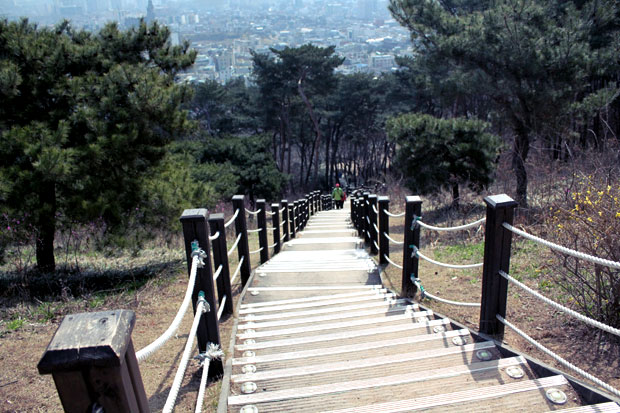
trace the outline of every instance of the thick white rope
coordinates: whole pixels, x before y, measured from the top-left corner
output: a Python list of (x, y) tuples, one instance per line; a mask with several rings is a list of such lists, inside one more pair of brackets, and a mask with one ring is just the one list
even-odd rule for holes
[(283, 207), (279, 209), (279, 213), (281, 213), (285, 211), (286, 211), (286, 207)]
[(512, 329), (516, 333), (538, 349), (551, 357), (559, 363), (588, 379), (616, 396), (620, 396), (620, 391), (574, 365), (569, 362), (545, 347), (526, 334), (522, 331), (499, 315), (497, 313), (496, 317), (501, 322)]
[(552, 249), (571, 256), (589, 261), (601, 265), (616, 269), (620, 269), (620, 262), (613, 261), (597, 257), (590, 255), (564, 247), (543, 239), (520, 230), (507, 223), (503, 223), (503, 227), (518, 235), (548, 247)]
[(191, 302), (192, 293), (194, 288), (198, 266), (201, 262), (199, 255), (194, 255), (193, 258), (186, 293), (181, 305), (173, 321), (165, 332), (153, 342), (137, 352), (136, 351), (136, 356), (139, 363), (143, 361), (160, 348), (175, 334)]
[(365, 217), (368, 224), (370, 224), (371, 223), (369, 217), (367, 216)]
[(228, 228), (236, 219), (238, 215), (240, 210), (238, 209), (237, 209), (232, 217), (229, 221), (224, 224), (225, 228)]
[(375, 229), (377, 233), (379, 233), (379, 229), (377, 225), (374, 223), (373, 222), (374, 229)]
[(267, 214), (271, 216), (275, 215), (277, 213), (272, 211), (267, 211)]
[(286, 238), (286, 234), (284, 234), (280, 237), (280, 241), (282, 241)]
[(247, 230), (248, 233), (257, 233), (261, 231), (262, 231), (263, 228), (257, 228), (259, 229)]
[(395, 244), (399, 245), (403, 245), (404, 243), (404, 241), (399, 241), (395, 240), (388, 235), (387, 233), (383, 232), (383, 235), (390, 241)]
[(223, 269), (223, 265), (221, 263), (218, 268), (214, 274), (213, 275), (213, 280), (215, 283), (219, 277)]
[(198, 326), (203, 313), (208, 312), (205, 306), (206, 302), (204, 296), (199, 296), (198, 302), (192, 326), (190, 330), (183, 354), (170, 391), (163, 409), (163, 413), (170, 413), (173, 411), (175, 402), (182, 383), (193, 346)]
[(522, 283), (500, 269), (499, 274), (509, 281), (542, 301), (558, 310), (563, 312), (585, 323), (617, 336), (620, 336), (620, 329), (615, 328), (607, 325), (583, 315), (560, 304), (546, 297)]
[(209, 236), (209, 241), (213, 241), (218, 239), (220, 235), (220, 233), (218, 230), (213, 236)]
[(423, 259), (429, 262), (442, 267), (454, 269), (462, 269), (475, 268), (482, 267), (484, 263), (469, 264), (461, 265), (457, 265), (442, 263), (438, 261), (436, 261), (424, 255), (418, 250), (414, 252), (412, 256), (413, 256), (417, 255), (418, 257)]
[(452, 227), (441, 227), (433, 226), (426, 224), (420, 220), (415, 221), (422, 227), (430, 230), (441, 231), (456, 231), (463, 230), (478, 226), (486, 221), (486, 217), (479, 220), (468, 224)]
[(380, 248), (376, 241), (373, 240), (373, 243), (376, 249), (379, 250)]
[(242, 233), (240, 233), (237, 237), (237, 238), (235, 242), (232, 247), (228, 250), (227, 255), (230, 256), (234, 251), (241, 239), (242, 235)]
[(372, 205), (372, 209), (375, 214), (378, 214), (379, 213), (376, 207), (374, 206), (376, 205)]
[(202, 413), (202, 407), (204, 400), (206, 385), (208, 381), (208, 372), (210, 363), (210, 359), (206, 358), (203, 362), (202, 367), (202, 374), (201, 379), (198, 396), (196, 403), (195, 412), (193, 413)]
[(283, 221), (278, 225), (281, 227), (283, 227), (286, 223), (287, 222)]
[(258, 253), (263, 250), (264, 247), (262, 247), (257, 250), (248, 252), (251, 254), (255, 254)]
[(208, 378), (208, 374), (210, 363), (213, 359), (219, 359), (224, 356), (224, 352), (220, 349), (219, 345), (216, 345), (212, 343), (208, 343), (206, 352), (201, 354), (195, 358), (201, 360), (202, 375), (201, 380), (200, 387), (196, 404), (195, 413), (201, 413), (204, 400), (205, 391)]
[(383, 256), (388, 262), (389, 263), (394, 266), (402, 270), (403, 268), (403, 266), (397, 264), (393, 261), (385, 254)]
[(242, 257), (235, 271), (235, 272), (231, 278), (231, 285), (234, 284), (235, 280), (239, 273), (242, 265), (244, 261), (245, 257)]
[(259, 214), (262, 210), (263, 209), (261, 209), (254, 211), (248, 210), (246, 207), (245, 210), (248, 214), (255, 215)]
[(217, 317), (219, 321), (220, 320), (224, 309), (225, 308), (225, 304), (227, 299), (227, 295), (224, 295), (220, 304), (219, 305)]
[(278, 244), (277, 240), (274, 244), (268, 246), (270, 247), (267, 248), (274, 248), (277, 244), (278, 246)]
[(482, 305), (479, 303), (474, 303), (460, 302), (444, 299), (433, 295), (425, 291), (424, 294), (425, 296), (437, 301), (452, 305), (458, 306), (473, 307), (479, 307)]
[(399, 213), (392, 213), (386, 210), (385, 211), (385, 212), (388, 216), (393, 217), (400, 217), (405, 216), (406, 213), (405, 212)]

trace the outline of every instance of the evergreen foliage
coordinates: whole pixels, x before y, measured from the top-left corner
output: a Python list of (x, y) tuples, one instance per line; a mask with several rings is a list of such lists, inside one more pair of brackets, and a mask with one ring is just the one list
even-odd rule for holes
[(389, 137), (398, 144), (395, 160), (395, 167), (405, 175), (405, 185), (415, 193), (436, 193), (443, 189), (453, 190), (453, 206), (458, 206), (459, 196), (459, 185), (466, 184), (473, 190), (480, 190), (488, 186), (491, 182), (499, 149), (500, 141), (498, 137), (486, 132), (489, 125), (481, 121), (462, 118), (442, 119), (423, 114), (405, 114), (388, 120), (387, 127)]
[(415, 63), (409, 62), (418, 84), (425, 84), (433, 93), (433, 106), (439, 106), (445, 116), (468, 115), (473, 112), (484, 118), (491, 115), (510, 126), (514, 135), (512, 150), (512, 161), (517, 180), (517, 199), (523, 207), (527, 206), (527, 175), (525, 164), (533, 139), (552, 140), (570, 130), (573, 104), (598, 89), (591, 81), (595, 77), (618, 72), (618, 25), (620, 13), (617, 1), (512, 0), (480, 1), (453, 0), (436, 2), (424, 0), (390, 0), (390, 10), (395, 18), (411, 32), (412, 41), (416, 49)]
[(168, 43), (169, 30), (154, 23), (148, 26), (143, 22), (136, 28), (121, 32), (115, 24), (109, 24), (97, 34), (73, 30), (66, 21), (53, 29), (39, 28), (25, 20), (10, 23), (0, 20), (0, 196), (3, 212), (27, 212), (36, 231), (36, 257), (39, 270), (50, 271), (55, 267), (53, 244), (58, 215), (80, 222), (101, 217), (110, 223), (122, 223), (126, 212), (138, 204), (143, 197), (142, 178), (164, 156), (166, 144), (186, 131), (189, 125), (181, 105), (190, 97), (188, 88), (174, 83), (176, 73), (194, 63), (195, 53), (188, 50), (188, 44), (173, 47)]

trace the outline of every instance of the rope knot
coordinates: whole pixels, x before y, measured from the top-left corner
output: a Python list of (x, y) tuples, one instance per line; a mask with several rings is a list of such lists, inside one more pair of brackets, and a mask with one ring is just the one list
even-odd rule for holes
[(411, 228), (412, 232), (418, 224), (418, 220), (419, 222), (422, 218), (423, 217), (414, 215), (413, 218), (411, 226), (410, 230)]
[(218, 344), (209, 343), (205, 352), (200, 353), (193, 358), (198, 360), (200, 367), (204, 366), (206, 362), (216, 359), (221, 359), (224, 355), (223, 351)]
[(409, 245), (410, 248), (412, 248), (412, 252), (411, 257), (414, 258), (414, 257), (419, 258), (418, 251), (419, 251), (418, 247), (412, 244), (413, 245)]
[(419, 279), (414, 276), (414, 274), (411, 274), (410, 279), (411, 277), (411, 280), (414, 284), (420, 291), (421, 295), (421, 299), (423, 299), (426, 297), (425, 290), (421, 283)]

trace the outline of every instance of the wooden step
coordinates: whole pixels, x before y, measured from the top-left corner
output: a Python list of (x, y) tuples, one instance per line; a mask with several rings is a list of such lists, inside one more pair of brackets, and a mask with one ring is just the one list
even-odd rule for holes
[(555, 412), (560, 413), (620, 413), (620, 405), (612, 402), (602, 403), (594, 405), (582, 406), (559, 410), (555, 410)]
[(341, 299), (356, 297), (373, 297), (378, 294), (382, 294), (387, 293), (387, 289), (379, 287), (375, 289), (366, 289), (359, 291), (338, 294), (314, 296), (315, 297), (307, 297), (294, 299), (270, 301), (266, 302), (241, 304), (240, 309), (277, 306), (288, 304), (292, 304), (305, 303), (317, 301), (326, 301), (329, 303), (339, 303)]
[(471, 345), (472, 341), (470, 333), (465, 329), (453, 331), (413, 336), (401, 336), (394, 339), (368, 340), (360, 343), (345, 345), (326, 346), (319, 348), (315, 347), (308, 349), (286, 352), (280, 351), (265, 355), (262, 351), (255, 351), (252, 357), (241, 357), (242, 352), (237, 352), (240, 356), (232, 359), (233, 368), (249, 364), (255, 364), (259, 371), (289, 367), (303, 366), (313, 364), (335, 363), (344, 359), (351, 359), (360, 360), (370, 357), (376, 357), (402, 353), (432, 351), (439, 349), (456, 348), (462, 346), (457, 346), (451, 341), (457, 336)]

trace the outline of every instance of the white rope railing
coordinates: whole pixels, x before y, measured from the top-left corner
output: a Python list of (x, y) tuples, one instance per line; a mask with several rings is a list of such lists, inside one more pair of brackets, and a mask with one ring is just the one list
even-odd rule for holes
[(377, 233), (378, 233), (380, 232), (378, 226), (374, 223), (373, 222), (373, 226)]
[(520, 230), (507, 223), (503, 223), (503, 227), (518, 235), (562, 253), (578, 258), (586, 260), (596, 264), (602, 265), (616, 269), (620, 269), (620, 262), (613, 261), (590, 255), (564, 247)]
[(500, 269), (499, 274), (506, 279), (520, 288), (549, 305), (585, 323), (617, 336), (620, 336), (620, 329), (615, 328), (583, 315), (560, 304), (546, 297), (522, 283)]
[(203, 314), (208, 311), (206, 305), (207, 303), (203, 295), (199, 295), (193, 323), (190, 330), (183, 354), (170, 391), (163, 409), (163, 413), (170, 413), (173, 411), (175, 402), (182, 383), (183, 378), (185, 374), (196, 334), (200, 320)]
[(379, 213), (376, 207), (374, 206), (376, 205), (372, 205), (372, 209), (375, 214), (378, 214)]
[(468, 264), (462, 265), (456, 265), (443, 263), (432, 259), (422, 254), (418, 249), (414, 248), (414, 252), (413, 252), (412, 256), (416, 256), (436, 265), (447, 268), (455, 269), (459, 269), (478, 268), (483, 266), (483, 263)]
[(174, 335), (180, 325), (187, 310), (191, 302), (192, 293), (194, 289), (198, 265), (201, 265), (201, 258), (199, 254), (192, 255), (193, 256), (187, 288), (184, 298), (176, 315), (168, 329), (153, 342), (137, 352), (136, 351), (136, 356), (139, 363), (143, 361), (160, 348)]
[(251, 254), (255, 254), (258, 253), (264, 249), (264, 247), (262, 247), (257, 250), (248, 252)]
[(235, 221), (238, 215), (240, 210), (238, 209), (237, 209), (234, 214), (229, 221), (225, 223), (224, 227), (227, 228)]
[(433, 295), (425, 291), (424, 294), (425, 297), (428, 297), (434, 300), (448, 304), (457, 306), (472, 307), (480, 307), (481, 305), (480, 303), (476, 303), (460, 302), (450, 300), (441, 298)]
[(367, 216), (365, 217), (368, 224), (370, 224), (371, 223), (369, 217)]
[(245, 210), (248, 214), (253, 215), (257, 215), (263, 210), (261, 209), (254, 211), (248, 210), (246, 207)]
[(505, 325), (511, 328), (516, 333), (538, 349), (569, 369), (570, 369), (596, 384), (613, 394), (620, 397), (620, 391), (592, 375), (577, 367), (545, 347), (499, 315), (500, 314), (496, 314), (496, 318)]
[(285, 211), (286, 211), (286, 207), (283, 207), (279, 209), (279, 213), (281, 213)]
[(267, 214), (271, 216), (275, 215), (277, 213), (273, 211), (267, 211)]
[(213, 280), (215, 283), (219, 277), (223, 269), (223, 265), (221, 263), (218, 268), (214, 274), (213, 275)]
[(376, 249), (379, 250), (380, 248), (376, 241), (373, 240), (373, 243)]
[(397, 264), (393, 261), (385, 254), (383, 256), (386, 261), (397, 268), (402, 270), (403, 268), (404, 267), (398, 264)]
[(385, 211), (385, 212), (388, 216), (393, 217), (400, 217), (405, 216), (406, 213), (405, 212), (399, 213), (392, 213), (386, 210)]
[(196, 403), (195, 413), (201, 413), (203, 404), (207, 381), (208, 381), (208, 374), (210, 362), (215, 359), (219, 359), (224, 356), (224, 352), (220, 348), (219, 346), (212, 343), (208, 343), (206, 352), (201, 354), (195, 358), (201, 359), (200, 365), (202, 369), (202, 373), (200, 386), (198, 396)]
[(258, 229), (248, 230), (246, 231), (249, 233), (257, 233), (263, 230), (263, 228), (256, 228)]
[(209, 241), (213, 241), (218, 239), (220, 235), (220, 233), (218, 230), (214, 235), (210, 236), (209, 237)]
[(231, 278), (231, 285), (235, 283), (236, 277), (239, 275), (241, 267), (244, 261), (245, 257), (246, 256), (242, 257), (238, 264), (238, 265), (232, 277)]
[(382, 234), (391, 242), (398, 245), (403, 245), (404, 243), (404, 241), (398, 241), (390, 237), (387, 233), (383, 232)]
[(286, 238), (286, 234), (284, 234), (280, 237), (280, 241), (282, 241)]
[(267, 248), (274, 248), (277, 244), (278, 246), (278, 244), (277, 240), (274, 244), (268, 246), (270, 247)]
[(227, 255), (229, 256), (233, 253), (241, 239), (242, 235), (242, 233), (239, 233), (234, 243), (230, 249), (228, 250)]
[(422, 227), (430, 230), (439, 231), (454, 231), (465, 230), (474, 227), (478, 226), (486, 221), (486, 217), (471, 223), (459, 226), (449, 227), (440, 227), (429, 225), (423, 222), (419, 219), (415, 221)]
[(287, 222), (283, 221), (278, 225), (281, 227), (283, 227), (286, 223)]
[(227, 299), (227, 295), (224, 295), (220, 304), (219, 305), (217, 317), (219, 321), (220, 320), (224, 309), (225, 308), (225, 304)]

